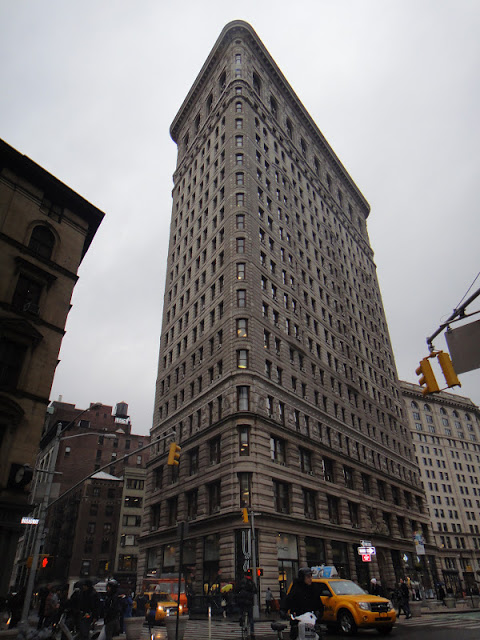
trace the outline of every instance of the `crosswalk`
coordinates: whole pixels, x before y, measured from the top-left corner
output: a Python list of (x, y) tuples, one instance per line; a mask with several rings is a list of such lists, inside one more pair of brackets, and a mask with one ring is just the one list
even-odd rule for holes
[[(232, 640), (241, 639), (241, 630), (238, 622), (212, 620), (209, 627), (208, 620), (189, 620), (185, 631), (184, 640)], [(269, 621), (257, 621), (255, 624), (255, 634), (256, 638), (261, 638), (267, 636), (271, 637), (274, 633), (271, 628)], [(153, 631), (153, 640), (167, 640), (167, 633), (165, 627), (155, 627)], [(142, 632), (141, 640), (149, 640), (149, 635), (148, 628), (145, 626)], [(287, 633), (285, 637), (289, 637)]]
[[(241, 630), (238, 622), (231, 620), (211, 620), (210, 624), (206, 619), (197, 620), (189, 619), (183, 640), (241, 640)], [(467, 613), (445, 615), (424, 615), (406, 620), (402, 618), (396, 623), (403, 627), (450, 629), (480, 630), (480, 613)], [(150, 638), (148, 627), (144, 626), (139, 640), (168, 640), (166, 628), (162, 626), (153, 628), (152, 638)], [(271, 629), (269, 621), (256, 621), (255, 626), (255, 632), (256, 638), (272, 638), (276, 635)], [(288, 638), (288, 630), (284, 637)]]
[(474, 613), (470, 614), (468, 613), (459, 614), (437, 615), (423, 615), (420, 617), (415, 617), (408, 620), (401, 619), (398, 623), (404, 626), (450, 629), (457, 629), (461, 627), (463, 629), (480, 629), (480, 613)]

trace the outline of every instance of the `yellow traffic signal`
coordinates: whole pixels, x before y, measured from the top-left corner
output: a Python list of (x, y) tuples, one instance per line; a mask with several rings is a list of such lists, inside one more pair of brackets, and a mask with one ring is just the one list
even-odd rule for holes
[(243, 508), (242, 511), (242, 519), (244, 523), (248, 523), (249, 521), (248, 510), (247, 508)]
[(425, 395), (432, 393), (438, 392), (440, 390), (438, 385), (430, 363), (427, 356), (420, 361), (419, 366), (416, 370), (416, 374), (421, 376), (419, 380), (420, 386), (426, 385), (422, 390), (422, 394)]
[(167, 465), (172, 466), (177, 466), (179, 465), (179, 461), (181, 448), (177, 443), (173, 442), (170, 445), (168, 458)]
[(442, 351), (438, 353), (437, 357), (448, 387), (461, 386), (461, 384), (454, 369), (451, 359), (448, 353)]

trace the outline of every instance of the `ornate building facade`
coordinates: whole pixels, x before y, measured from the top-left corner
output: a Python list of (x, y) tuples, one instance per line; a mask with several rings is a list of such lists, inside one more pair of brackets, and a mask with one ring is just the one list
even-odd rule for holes
[[(187, 521), (182, 568), (195, 593), (204, 594), (240, 577), (254, 559), (262, 570), (261, 589), (270, 586), (276, 596), (286, 588), (300, 565), (334, 564), (340, 573), (366, 584), (373, 575), (389, 586), (408, 573), (430, 583), (436, 571), (423, 490), (416, 466), (366, 224), (369, 205), (249, 24), (237, 20), (225, 26), (171, 126), (171, 134), (178, 147), (154, 417), (153, 440), (174, 429), (182, 450), (179, 468), (167, 467), (168, 441), (160, 440), (148, 463), (147, 502), (141, 545), (140, 576), (168, 574), (179, 566), (177, 522)], [(363, 539), (377, 547), (371, 563), (364, 563), (357, 551)], [(426, 555), (417, 559), (412, 535), (420, 530), (426, 539)], [(254, 514), (254, 546), (247, 543), (252, 523), (241, 522), (242, 507)]]
[(28, 489), (37, 452), (67, 317), (70, 310), (72, 293), (78, 278), (77, 271), (103, 218), (103, 213), (34, 162), (0, 140), (0, 546), (8, 562), (0, 576), (0, 595), (7, 592), (18, 538), (26, 530), (20, 519), (31, 510)]
[(419, 385), (403, 382), (402, 386), (416, 457), (427, 499), (434, 536), (438, 549), (438, 557), (441, 564), (441, 577), (446, 587), (458, 593), (465, 589), (477, 587), (480, 582), (480, 413), (477, 406), (469, 399), (456, 394), (442, 392), (423, 397)]

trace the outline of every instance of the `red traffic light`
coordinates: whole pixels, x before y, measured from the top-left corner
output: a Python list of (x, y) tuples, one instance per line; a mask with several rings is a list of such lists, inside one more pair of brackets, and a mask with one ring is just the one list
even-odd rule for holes
[(42, 560), (41, 563), (42, 568), (46, 568), (47, 567), (49, 562), (49, 558), (45, 556)]

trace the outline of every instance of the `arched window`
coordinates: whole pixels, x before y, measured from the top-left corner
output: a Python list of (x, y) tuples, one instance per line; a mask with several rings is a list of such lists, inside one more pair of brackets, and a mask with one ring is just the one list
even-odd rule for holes
[(442, 407), (440, 408), (440, 412), (442, 415), (446, 415), (447, 414), (446, 410)]
[(45, 226), (39, 225), (34, 228), (28, 245), (30, 249), (43, 258), (50, 259), (55, 242), (55, 238), (52, 232)]
[(427, 404), (424, 405), (424, 410), (428, 412), (431, 412), (431, 409), (429, 405)]
[(455, 410), (453, 410), (453, 416), (456, 418), (460, 417), (459, 416), (457, 411)]
[(415, 401), (411, 401), (411, 407), (417, 409), (418, 409), (418, 406), (416, 402)]

